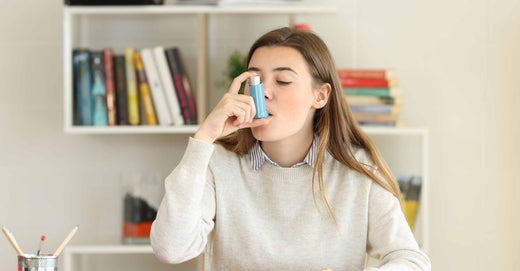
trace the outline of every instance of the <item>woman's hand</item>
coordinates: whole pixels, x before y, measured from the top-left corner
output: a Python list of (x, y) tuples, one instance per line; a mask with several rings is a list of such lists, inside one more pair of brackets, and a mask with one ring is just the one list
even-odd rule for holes
[(333, 271), (333, 270), (329, 268), (326, 268), (321, 270), (319, 271)]
[(260, 126), (268, 123), (270, 119), (254, 119), (256, 112), (254, 101), (251, 96), (238, 94), (241, 83), (245, 81), (250, 77), (257, 75), (251, 72), (244, 72), (233, 80), (229, 90), (223, 97), (201, 125), (198, 131), (195, 133), (194, 138), (203, 140), (209, 143), (213, 143), (218, 138), (229, 134), (239, 129)]

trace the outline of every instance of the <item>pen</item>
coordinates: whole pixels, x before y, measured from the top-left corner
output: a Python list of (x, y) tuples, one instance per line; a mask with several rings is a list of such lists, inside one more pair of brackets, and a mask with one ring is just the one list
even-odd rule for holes
[(12, 234), (3, 226), (2, 225), (2, 230), (9, 241), (17, 253), (18, 255), (22, 256), (24, 255), (22, 251), (16, 241), (16, 240)]
[(78, 224), (69, 234), (65, 239), (54, 253), (53, 256), (58, 256), (66, 245), (72, 238), (76, 232), (79, 226)]

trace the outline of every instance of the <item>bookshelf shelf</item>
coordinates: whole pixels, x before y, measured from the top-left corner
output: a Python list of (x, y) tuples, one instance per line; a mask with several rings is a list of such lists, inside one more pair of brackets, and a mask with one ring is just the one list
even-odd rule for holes
[(66, 13), (71, 14), (99, 14), (97, 15), (106, 14), (197, 14), (201, 13), (208, 14), (289, 14), (316, 13), (332, 13), (336, 12), (336, 8), (331, 6), (303, 4), (299, 3), (287, 5), (254, 5), (218, 6), (190, 5), (141, 6), (132, 6), (120, 7), (114, 6), (92, 7), (84, 7), (80, 6), (76, 7), (72, 6), (64, 8)]
[(71, 246), (65, 249), (65, 253), (68, 254), (141, 254), (154, 253), (150, 245), (117, 245), (97, 245), (87, 246), (89, 245), (81, 246)]
[(194, 134), (198, 129), (199, 125), (186, 125), (184, 126), (126, 126), (104, 127), (89, 127), (75, 126), (67, 128), (66, 132), (70, 134)]

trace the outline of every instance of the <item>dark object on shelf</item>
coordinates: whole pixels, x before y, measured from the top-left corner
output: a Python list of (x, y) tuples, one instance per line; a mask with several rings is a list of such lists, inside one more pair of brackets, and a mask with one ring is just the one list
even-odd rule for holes
[(164, 0), (63, 0), (66, 5), (119, 5), (162, 5), (164, 4)]
[(151, 226), (157, 215), (157, 210), (152, 207), (144, 199), (127, 194), (124, 196), (123, 225), (123, 243), (128, 244), (149, 243), (149, 238)]

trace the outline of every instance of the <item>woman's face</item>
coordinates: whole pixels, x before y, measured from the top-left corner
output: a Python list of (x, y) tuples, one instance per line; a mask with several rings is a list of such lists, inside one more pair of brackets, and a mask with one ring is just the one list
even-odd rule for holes
[(299, 51), (290, 47), (275, 46), (257, 48), (251, 58), (249, 65), (248, 70), (256, 73), (260, 76), (264, 86), (266, 109), (269, 114), (271, 119), (269, 123), (265, 125), (253, 128), (252, 131), (255, 138), (261, 141), (276, 141), (294, 137), (307, 136), (312, 133), (312, 121), (315, 110), (314, 106), (315, 102), (315, 92), (312, 87), (312, 78), (307, 63)]

